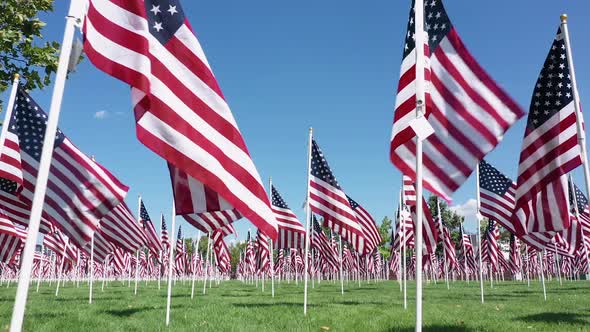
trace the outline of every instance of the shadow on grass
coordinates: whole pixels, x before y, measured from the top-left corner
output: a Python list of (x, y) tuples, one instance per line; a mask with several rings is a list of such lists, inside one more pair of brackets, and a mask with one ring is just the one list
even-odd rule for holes
[(537, 322), (557, 324), (587, 325), (589, 315), (583, 315), (571, 313), (562, 313), (546, 312), (544, 313), (536, 314), (519, 317), (514, 319), (529, 322)]
[[(435, 332), (443, 331), (464, 332), (468, 332), (475, 331), (474, 329), (468, 328), (464, 326), (458, 325), (432, 325), (428, 326), (424, 326), (422, 330), (425, 331), (437, 331)], [(407, 327), (399, 328), (393, 327), (386, 331), (391, 332), (410, 332), (415, 331), (415, 327)]]
[[(166, 310), (166, 306), (142, 306), (144, 307), (131, 308), (119, 309), (105, 310), (104, 313), (112, 316), (121, 317), (129, 317), (135, 314), (144, 312), (157, 310), (161, 311)], [(182, 305), (178, 304), (176, 305), (171, 305), (171, 309), (187, 308)]]
[[(302, 307), (303, 305), (304, 304), (300, 303), (278, 302), (274, 302), (276, 303), (233, 303), (232, 306), (240, 308), (252, 308), (273, 307), (279, 306), (288, 307)], [(307, 306), (310, 307), (317, 307), (318, 305), (308, 303)]]

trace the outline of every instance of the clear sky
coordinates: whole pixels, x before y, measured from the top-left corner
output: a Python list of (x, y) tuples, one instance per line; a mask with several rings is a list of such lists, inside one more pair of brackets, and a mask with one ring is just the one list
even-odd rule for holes
[[(340, 1), (333, 0), (311, 1), (185, 1), (182, 6), (200, 41), (243, 134), (252, 156), (265, 183), (270, 175), (286, 201), (302, 221), (306, 186), (307, 130), (313, 125), (316, 138), (344, 190), (373, 214), (378, 223), (385, 215), (392, 216), (397, 205), (401, 175), (389, 161), (388, 151), (394, 103), (410, 0)], [(478, 1), (446, 0), (445, 5), (450, 18), (466, 45), (479, 62), (527, 112), (532, 90), (559, 24), (559, 16), (563, 11), (569, 14), (573, 52), (582, 104), (590, 85), (590, 45), (584, 41), (590, 32), (590, 1), (512, 0)], [(86, 153), (93, 156), (131, 188), (125, 201), (136, 211), (138, 194), (142, 195), (153, 220), (158, 221), (162, 211), (170, 222), (171, 208), (171, 188), (166, 163), (138, 142), (135, 135), (129, 87), (99, 71), (85, 59), (67, 82), (59, 127)], [(488, 160), (514, 179), (524, 130), (524, 118), (507, 133), (503, 142), (488, 156)], [(473, 175), (453, 196), (453, 205), (467, 217), (466, 229), (474, 230), (475, 180)], [(48, 23), (44, 33), (47, 39), (62, 40), (68, 1), (57, 0), (54, 13), (42, 16)], [(42, 91), (32, 91), (32, 96), (48, 111), (52, 87)], [(237, 223), (239, 238), (244, 240), (250, 222), (243, 220)], [(177, 217), (186, 236), (196, 236), (196, 230)], [(576, 172), (577, 183), (583, 184), (580, 170)]]

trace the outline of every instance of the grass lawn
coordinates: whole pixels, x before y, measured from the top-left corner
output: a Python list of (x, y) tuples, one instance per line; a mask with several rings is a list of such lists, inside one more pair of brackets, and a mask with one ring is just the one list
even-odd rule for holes
[[(194, 299), (190, 299), (190, 282), (183, 283), (179, 281), (173, 289), (171, 324), (170, 330), (181, 331), (413, 331), (414, 319), (414, 283), (408, 283), (408, 310), (403, 310), (403, 300), (397, 281), (390, 281), (359, 285), (352, 283), (345, 285), (345, 296), (340, 295), (340, 285), (324, 281), (309, 292), (308, 317), (302, 315), (303, 285), (281, 283), (276, 288), (276, 297), (271, 299), (269, 283), (264, 293), (253, 285), (234, 281), (223, 282), (209, 290), (207, 295), (202, 296), (202, 282)], [(519, 282), (505, 282), (493, 286), (485, 285), (486, 303), (480, 304), (479, 283), (453, 282), (449, 291), (443, 283), (424, 285), (424, 313), (425, 331), (590, 331), (590, 281), (566, 282), (561, 286), (554, 280), (547, 284), (548, 300), (544, 302), (539, 282), (531, 282), (531, 287)], [(166, 292), (165, 283), (159, 291), (156, 282), (142, 283), (137, 296), (133, 296), (133, 289), (120, 282), (114, 282), (102, 293), (99, 282), (96, 286), (94, 304), (88, 305), (88, 286), (85, 282), (75, 289), (69, 282), (56, 298), (54, 285), (43, 284), (40, 293), (35, 293), (34, 284), (30, 293), (25, 320), (25, 331), (166, 331), (165, 323)], [(16, 289), (13, 284), (10, 288), (0, 287), (0, 321), (2, 329), (8, 329)]]

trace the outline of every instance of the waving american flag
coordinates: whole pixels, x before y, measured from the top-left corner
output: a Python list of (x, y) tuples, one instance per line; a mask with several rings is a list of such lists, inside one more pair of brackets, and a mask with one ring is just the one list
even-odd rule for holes
[(464, 45), (449, 18), (441, 0), (424, 1), (424, 19), (427, 44), (416, 47), (414, 40), (414, 1), (412, 5), (405, 41), (400, 78), (398, 86), (390, 150), (391, 161), (403, 173), (415, 180), (415, 167), (416, 163), (414, 134), (409, 122), (416, 118), (415, 67), (417, 49), (426, 54), (427, 62), (425, 67), (426, 95), (426, 118), (436, 132), (425, 140), (423, 148), (424, 184), (425, 188), (449, 201), (451, 196), (469, 176), (475, 168), (478, 162), (500, 142), (506, 130), (525, 114), (520, 108), (493, 80), (477, 62)]
[(274, 245), (276, 249), (295, 248), (304, 248), (306, 234), (305, 229), (294, 213), (290, 209), (274, 185), (271, 188), (271, 193), (272, 197), (271, 202), (271, 207), (278, 223), (278, 238)]
[(202, 213), (205, 208), (199, 198), (204, 197), (205, 187), (210, 189), (271, 238), (276, 238), (277, 231), (269, 200), (233, 115), (223, 95), (202, 48), (193, 31), (178, 0), (134, 0), (124, 1), (90, 0), (84, 26), (84, 50), (90, 60), (97, 68), (131, 85), (131, 95), (135, 114), (137, 136), (141, 142), (168, 162), (174, 168), (201, 184), (201, 190), (191, 191), (192, 200), (180, 200), (175, 196), (184, 195), (172, 180), (178, 214)]

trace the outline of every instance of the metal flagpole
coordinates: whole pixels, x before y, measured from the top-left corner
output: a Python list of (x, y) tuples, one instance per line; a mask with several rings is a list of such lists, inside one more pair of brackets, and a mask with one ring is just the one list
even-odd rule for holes
[[(565, 13), (560, 16), (561, 22), (561, 28), (566, 49), (566, 56), (569, 67), (569, 73), (573, 87), (572, 88), (573, 99), (576, 116), (576, 122), (578, 141), (580, 147), (583, 167), (587, 195), (590, 195), (590, 172), (588, 163), (587, 152), (585, 141), (585, 135), (583, 121), (583, 115), (581, 111), (580, 102), (576, 79), (572, 53), (567, 22), (568, 17)], [(590, 256), (588, 255), (588, 251), (585, 245), (584, 246), (586, 253), (586, 260), (588, 263), (589, 272), (590, 270)], [(583, 243), (586, 243), (584, 233), (582, 230), (582, 235)]]
[[(195, 298), (194, 297), (195, 283), (197, 266), (193, 266), (192, 284), (191, 291), (191, 299)], [(193, 255), (197, 254), (198, 256), (198, 251), (201, 234), (201, 233), (202, 232), (198, 231), (196, 248), (194, 252), (193, 251)], [(194, 257), (192, 260), (194, 261)]]
[[(271, 278), (271, 294), (274, 299), (275, 292), (274, 283), (275, 276), (274, 265), (274, 254), (273, 241), (274, 240), (270, 239), (269, 249), (270, 253), (270, 258)], [(272, 207), (272, 177), (269, 177), (269, 197), (271, 205)]]
[[(41, 255), (40, 266), (37, 283), (36, 291), (38, 294), (43, 271), (44, 252), (44, 247), (42, 243), (41, 248)], [(9, 122), (3, 122), (6, 124)], [(2, 145), (0, 145), (0, 146), (4, 146)]]
[(90, 274), (89, 281), (89, 304), (92, 304), (93, 289), (94, 273), (94, 233), (91, 239), (91, 252), (89, 274)]
[[(416, 210), (417, 212), (415, 237), (416, 241), (416, 309), (415, 332), (422, 332), (422, 247), (423, 243), (422, 232), (422, 226), (423, 215), (422, 206), (423, 202), (422, 145), (422, 139), (416, 136)], [(416, 119), (425, 116), (425, 88), (424, 75), (425, 57), (423, 49), (425, 41), (424, 22), (424, 0), (416, 0), (414, 9), (415, 13), (415, 43), (416, 63), (415, 67), (416, 73), (415, 85), (416, 89)]]
[(74, 16), (80, 4), (76, 1), (71, 1), (64, 31), (64, 36), (59, 58), (48, 118), (41, 156), (39, 166), (31, 210), (27, 236), (22, 254), (22, 258), (20, 274), (10, 328), (10, 332), (20, 332), (22, 328), (28, 292), (31, 277), (34, 253), (40, 225), (42, 209), (43, 207), (49, 173), (49, 169), (52, 157), (65, 83), (69, 59), (72, 47), (76, 18)]
[[(547, 300), (546, 289), (544, 274), (544, 271), (543, 260), (540, 252), (537, 253), (537, 257), (539, 260), (539, 267), (540, 265), (539, 272), (542, 284), (543, 290), (544, 299), (545, 301)], [(543, 250), (543, 252), (544, 254), (545, 250)]]
[(476, 214), (477, 223), (478, 239), (479, 263), (479, 276), (480, 282), (481, 302), (483, 305), (484, 301), (484, 295), (483, 276), (482, 253), (481, 227), (481, 220), (483, 219), (480, 213), (481, 202), (480, 199), (480, 186), (479, 181), (480, 179), (479, 162), (476, 167), (476, 200), (477, 204), (476, 209), (477, 209)]
[(206, 294), (206, 288), (207, 280), (209, 273), (209, 267), (210, 263), (209, 259), (211, 236), (210, 238), (210, 233), (207, 234), (208, 237), (206, 255), (205, 261), (205, 265), (203, 279), (203, 294)]
[[(308, 151), (308, 160), (307, 177), (307, 181), (306, 188), (307, 186), (306, 199), (306, 224), (305, 228), (309, 233), (309, 225), (311, 216), (310, 201), (310, 187), (311, 161), (312, 142), (313, 136), (313, 128), (309, 128)], [(305, 239), (305, 255), (306, 259), (304, 261), (304, 315), (308, 314), (307, 313), (308, 281), (308, 262), (307, 257), (309, 250), (309, 243), (310, 239), (308, 234)]]
[[(141, 249), (137, 251), (136, 256), (136, 261), (135, 278), (134, 291), (134, 295), (137, 295), (138, 282), (139, 274), (139, 263), (140, 265), (139, 258), (139, 254)], [(137, 215), (138, 221), (142, 222), (141, 221), (141, 203), (142, 199), (140, 194), (138, 197), (138, 210)]]
[(344, 295), (344, 288), (343, 269), (343, 260), (342, 247), (342, 243), (341, 236), (339, 236), (339, 248), (340, 260), (340, 264), (339, 268), (340, 270), (341, 288), (341, 294)]
[(172, 264), (174, 248), (175, 248), (176, 241), (173, 241), (174, 237), (175, 227), (175, 215), (176, 217), (175, 208), (175, 203), (173, 199), (172, 210), (172, 217), (170, 234), (169, 241), (169, 249), (170, 247), (168, 270), (167, 298), (166, 317), (166, 326), (169, 326), (170, 320), (171, 295), (172, 291), (172, 279), (173, 269)]

